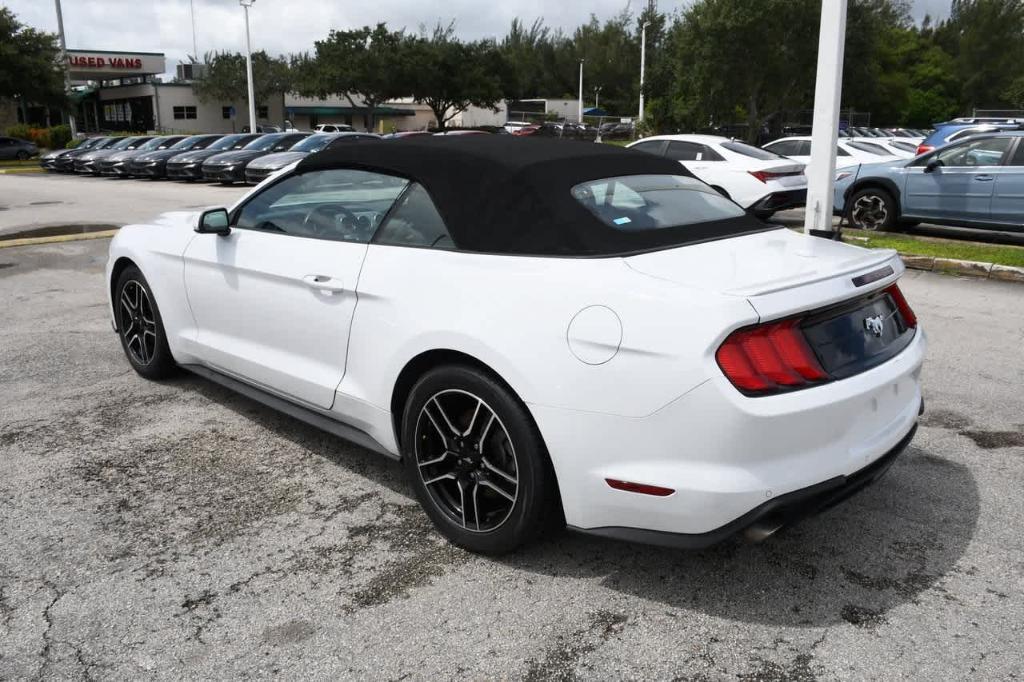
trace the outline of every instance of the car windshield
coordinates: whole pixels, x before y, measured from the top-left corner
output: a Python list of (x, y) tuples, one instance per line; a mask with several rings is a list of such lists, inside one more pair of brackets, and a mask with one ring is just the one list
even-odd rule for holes
[(781, 155), (740, 142), (734, 141), (723, 142), (722, 147), (733, 152), (760, 160), (776, 160), (786, 158)]
[(125, 149), (133, 145), (136, 139), (135, 137), (128, 137), (124, 138), (121, 138), (121, 140), (109, 148), (114, 149)]
[(861, 151), (875, 155), (882, 156), (886, 156), (891, 155), (884, 148), (876, 144), (860, 141), (852, 141), (847, 144), (851, 147)]
[(316, 152), (321, 150), (329, 144), (333, 140), (338, 138), (337, 135), (329, 133), (320, 133), (308, 137), (302, 140), (288, 150), (290, 151), (303, 152)]
[(285, 134), (268, 134), (260, 137), (245, 145), (244, 149), (256, 151), (266, 151), (272, 148)]
[(696, 179), (672, 175), (637, 175), (610, 178), (582, 183), (572, 187), (572, 196), (606, 225), (620, 231), (629, 232), (647, 231), (741, 217), (746, 213), (741, 207)]
[(143, 151), (156, 149), (165, 142), (166, 138), (160, 137), (154, 137), (144, 144), (138, 147), (138, 150)]
[(206, 148), (208, 150), (226, 150), (232, 148), (235, 143), (248, 136), (241, 134), (234, 134), (230, 135), (227, 135), (214, 142)]
[(202, 137), (200, 136), (190, 136), (183, 139), (169, 148), (173, 150), (187, 150), (192, 148)]

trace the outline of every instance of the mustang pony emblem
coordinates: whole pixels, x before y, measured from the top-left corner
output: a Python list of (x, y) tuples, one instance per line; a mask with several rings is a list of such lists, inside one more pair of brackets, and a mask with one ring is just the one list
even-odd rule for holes
[(875, 316), (865, 318), (863, 322), (865, 330), (877, 337), (881, 337), (884, 330), (884, 324), (885, 318), (882, 314)]

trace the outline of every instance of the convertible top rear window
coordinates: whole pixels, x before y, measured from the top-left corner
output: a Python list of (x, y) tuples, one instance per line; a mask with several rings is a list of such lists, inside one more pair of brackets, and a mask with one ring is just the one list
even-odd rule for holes
[(744, 216), (744, 210), (703, 183), (691, 178), (674, 175), (637, 175), (603, 179), (579, 184), (572, 188), (572, 196), (606, 225), (621, 231), (631, 232), (669, 228)]

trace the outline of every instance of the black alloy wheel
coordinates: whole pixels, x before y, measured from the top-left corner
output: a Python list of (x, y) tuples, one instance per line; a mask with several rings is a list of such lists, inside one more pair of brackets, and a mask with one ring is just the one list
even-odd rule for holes
[(117, 329), (125, 355), (135, 371), (146, 378), (161, 379), (174, 373), (176, 366), (167, 344), (166, 335), (157, 305), (146, 279), (137, 267), (131, 265), (121, 273), (115, 288), (114, 308)]
[(491, 554), (505, 553), (539, 536), (553, 519), (560, 519), (555, 478), (541, 438), (525, 407), (507, 387), (479, 369), (462, 366), (442, 366), (427, 373), (414, 385), (404, 410), (402, 435), (403, 453), (407, 473), (422, 506), (437, 528), (453, 542), (472, 551)]
[(872, 231), (885, 231), (893, 229), (897, 225), (898, 209), (896, 202), (888, 192), (882, 189), (874, 187), (869, 187), (854, 193), (850, 199), (850, 207), (848, 213), (848, 219), (852, 227)]

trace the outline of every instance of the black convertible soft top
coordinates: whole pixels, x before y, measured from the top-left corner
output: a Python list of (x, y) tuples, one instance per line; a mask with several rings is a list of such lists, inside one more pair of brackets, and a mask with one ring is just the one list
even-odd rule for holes
[(536, 139), (499, 135), (421, 136), (391, 141), (372, 141), (332, 146), (299, 162), (297, 173), (328, 169), (353, 168), (401, 176), (421, 184), (433, 199), (459, 250), (519, 255), (604, 256), (641, 252), (766, 229), (764, 224), (750, 216), (660, 229), (626, 232), (606, 225), (571, 195), (571, 189), (579, 183), (617, 176), (659, 174), (692, 176), (680, 163), (646, 153), (607, 145), (552, 139)]

